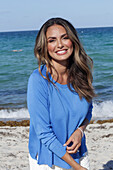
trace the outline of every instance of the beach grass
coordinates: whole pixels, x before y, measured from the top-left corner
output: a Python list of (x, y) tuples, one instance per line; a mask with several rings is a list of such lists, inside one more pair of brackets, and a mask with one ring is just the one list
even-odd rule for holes
[[(0, 126), (8, 126), (12, 127), (21, 126), (25, 126), (25, 127), (30, 125), (30, 120), (14, 121), (10, 120), (8, 121), (0, 121)], [(113, 123), (113, 119), (110, 119), (106, 120), (96, 120), (98, 121), (92, 120), (91, 119), (90, 124), (94, 124), (95, 123), (100, 124), (109, 123)]]

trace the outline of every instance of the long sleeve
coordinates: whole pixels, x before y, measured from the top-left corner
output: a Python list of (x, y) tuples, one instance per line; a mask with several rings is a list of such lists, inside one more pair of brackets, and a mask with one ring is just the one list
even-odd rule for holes
[(49, 113), (48, 102), (48, 89), (46, 80), (43, 79), (37, 72), (33, 72), (29, 79), (28, 85), (27, 98), (28, 111), (29, 111), (31, 121), (32, 121), (37, 136), (46, 147), (53, 152), (59, 157), (61, 158), (66, 152), (66, 147), (65, 147), (60, 143), (52, 129)]
[(90, 102), (88, 112), (86, 116), (86, 117), (89, 121), (89, 123), (92, 117), (92, 111), (93, 107), (92, 102)]

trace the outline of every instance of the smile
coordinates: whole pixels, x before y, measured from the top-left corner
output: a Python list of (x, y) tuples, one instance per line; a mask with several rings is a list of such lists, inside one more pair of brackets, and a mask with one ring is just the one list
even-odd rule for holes
[(63, 55), (67, 53), (67, 50), (60, 50), (56, 52), (58, 55)]

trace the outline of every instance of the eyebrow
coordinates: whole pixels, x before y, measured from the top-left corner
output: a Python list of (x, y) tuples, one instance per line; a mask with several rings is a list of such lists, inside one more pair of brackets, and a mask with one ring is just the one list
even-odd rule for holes
[[(48, 37), (47, 40), (50, 39), (56, 39), (56, 37)], [(66, 33), (64, 34), (62, 34), (61, 37), (62, 38), (66, 35), (68, 34)]]

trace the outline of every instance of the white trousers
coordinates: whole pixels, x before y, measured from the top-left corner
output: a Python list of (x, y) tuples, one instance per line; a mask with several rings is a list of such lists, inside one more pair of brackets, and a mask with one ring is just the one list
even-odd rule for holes
[[(29, 153), (29, 158), (30, 170), (53, 170), (51, 169), (58, 170), (68, 170), (64, 168), (63, 168), (53, 165), (52, 168), (47, 165), (41, 165), (37, 164), (37, 161), (30, 156), (30, 155)], [(90, 170), (89, 161), (88, 153), (86, 152), (85, 156), (81, 158), (80, 159), (80, 165), (88, 170)], [(71, 169), (67, 169), (70, 170), (75, 170), (73, 168), (69, 168)]]

